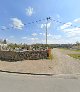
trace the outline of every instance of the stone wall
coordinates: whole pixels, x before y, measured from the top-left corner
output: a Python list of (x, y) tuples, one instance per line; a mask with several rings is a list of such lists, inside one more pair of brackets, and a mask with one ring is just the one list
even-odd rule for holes
[(5, 61), (3, 60), (8, 61), (15, 61), (28, 60), (34, 60), (43, 59), (47, 59), (49, 55), (47, 54), (49, 54), (48, 51), (49, 50), (46, 50), (42, 51), (24, 51), (20, 52), (10, 51), (0, 51), (0, 60), (1, 60)]

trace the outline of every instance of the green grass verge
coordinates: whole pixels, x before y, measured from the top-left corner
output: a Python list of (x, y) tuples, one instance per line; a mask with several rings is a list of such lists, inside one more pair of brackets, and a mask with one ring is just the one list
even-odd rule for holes
[(73, 51), (80, 52), (80, 50), (75, 50)]
[(78, 52), (80, 52), (80, 50), (75, 49), (77, 50), (65, 48), (59, 48), (63, 50), (68, 50)]
[(67, 54), (72, 57), (80, 60), (80, 54)]

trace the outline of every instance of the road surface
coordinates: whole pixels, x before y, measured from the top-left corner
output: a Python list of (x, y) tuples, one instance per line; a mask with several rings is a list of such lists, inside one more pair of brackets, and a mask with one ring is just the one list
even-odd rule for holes
[(49, 76), (32, 76), (22, 75), (10, 74), (4, 73), (0, 73), (0, 92), (80, 92), (80, 79), (76, 78), (71, 78), (73, 79), (69, 78), (70, 79), (64, 78), (60, 78), (56, 77), (58, 78), (55, 77), (55, 78), (52, 76), (53, 77)]

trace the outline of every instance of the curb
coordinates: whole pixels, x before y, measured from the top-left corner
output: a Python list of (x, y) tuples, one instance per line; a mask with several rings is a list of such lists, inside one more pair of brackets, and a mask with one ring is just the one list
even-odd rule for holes
[[(5, 71), (5, 70), (0, 70), (0, 72), (3, 72), (3, 73), (11, 73), (11, 74), (21, 74), (21, 75), (36, 75), (37, 76), (37, 75), (40, 75), (40, 76), (53, 76), (54, 75), (54, 77), (63, 78), (63, 77), (68, 79), (69, 78), (69, 79), (72, 79), (73, 78), (73, 79), (77, 79), (77, 77), (80, 77), (80, 73), (76, 73), (76, 74), (47, 74), (47, 73), (39, 74), (39, 73), (14, 72), (14, 71)], [(78, 76), (76, 77), (76, 76)]]
[(0, 72), (11, 73), (17, 74), (21, 74), (34, 75), (38, 75), (49, 76), (53, 76), (55, 74), (44, 74), (46, 73), (40, 74), (36, 73), (32, 73), (20, 72), (16, 72), (10, 71), (0, 70)]

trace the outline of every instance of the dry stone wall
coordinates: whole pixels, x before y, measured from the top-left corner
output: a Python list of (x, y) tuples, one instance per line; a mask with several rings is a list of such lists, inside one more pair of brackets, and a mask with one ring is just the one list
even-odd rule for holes
[(36, 60), (43, 59), (47, 59), (49, 55), (48, 50), (45, 50), (41, 51), (23, 51), (19, 52), (11, 51), (0, 51), (0, 60), (7, 61), (16, 61), (29, 60)]

